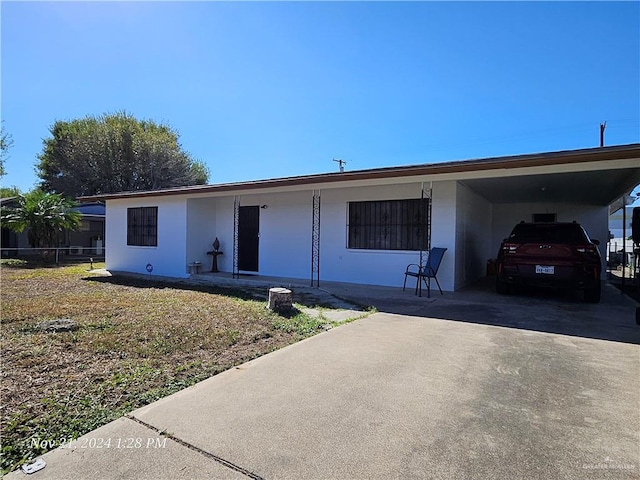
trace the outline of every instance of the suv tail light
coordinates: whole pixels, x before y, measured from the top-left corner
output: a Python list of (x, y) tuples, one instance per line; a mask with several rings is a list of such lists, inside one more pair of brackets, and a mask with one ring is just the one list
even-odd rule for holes
[(576, 251), (582, 253), (586, 253), (595, 254), (597, 251), (597, 247), (594, 245), (581, 245), (583, 246), (578, 246), (576, 247)]
[(515, 254), (519, 244), (511, 243), (504, 243), (502, 247), (502, 249), (503, 253), (508, 254)]

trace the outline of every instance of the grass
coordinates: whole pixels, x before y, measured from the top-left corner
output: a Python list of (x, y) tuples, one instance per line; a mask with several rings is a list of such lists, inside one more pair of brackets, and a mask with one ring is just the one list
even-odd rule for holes
[(298, 305), (294, 305), (294, 310), (288, 315), (282, 315), (273, 322), (274, 328), (278, 329), (287, 333), (295, 333), (302, 336), (307, 336), (323, 328), (328, 322), (326, 318), (321, 314), (317, 317), (314, 317), (307, 315), (300, 310)]
[[(203, 287), (192, 288), (150, 281), (100, 277), (88, 271), (88, 264), (48, 267), (3, 262), (0, 271), (2, 285), (1, 332), (2, 363), (0, 393), (2, 472), (11, 471), (26, 461), (140, 407), (234, 366), (290, 344), (323, 330), (326, 323), (322, 316), (314, 318), (297, 311), (288, 316), (280, 316), (267, 310), (264, 303), (242, 293)], [(71, 318), (80, 325), (78, 331), (61, 333), (42, 333), (35, 327), (39, 322), (56, 318)], [(98, 269), (104, 264), (93, 264)]]

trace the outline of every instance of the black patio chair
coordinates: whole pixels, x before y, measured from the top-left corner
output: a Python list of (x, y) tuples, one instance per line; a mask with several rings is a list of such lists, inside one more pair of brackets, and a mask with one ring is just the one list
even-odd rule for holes
[(447, 248), (437, 247), (433, 247), (428, 254), (427, 260), (425, 265), (421, 266), (417, 264), (410, 264), (406, 267), (403, 287), (403, 291), (405, 290), (408, 275), (417, 279), (415, 293), (421, 297), (422, 289), (422, 282), (424, 282), (427, 288), (428, 293), (428, 297), (430, 297), (430, 281), (432, 277), (435, 281), (442, 296), (443, 293), (437, 278), (437, 273), (445, 252), (446, 252)]

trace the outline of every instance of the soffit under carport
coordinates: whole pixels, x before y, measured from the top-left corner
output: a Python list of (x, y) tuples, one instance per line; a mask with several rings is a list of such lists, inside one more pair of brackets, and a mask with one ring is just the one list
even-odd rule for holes
[(640, 168), (622, 168), (617, 169), (561, 173), (526, 175), (497, 178), (483, 178), (459, 181), (492, 203), (574, 203), (579, 204), (607, 206), (640, 183)]

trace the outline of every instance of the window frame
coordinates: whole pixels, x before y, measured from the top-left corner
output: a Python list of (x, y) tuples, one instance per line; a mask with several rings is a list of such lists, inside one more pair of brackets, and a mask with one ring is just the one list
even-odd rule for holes
[(142, 247), (158, 247), (158, 206), (144, 206), (142, 207), (127, 207), (127, 246)]
[[(428, 232), (430, 227), (429, 208), (429, 198), (412, 198), (408, 199), (394, 199), (358, 201), (347, 201), (346, 216), (346, 249), (355, 251), (413, 252), (428, 249)], [(357, 215), (367, 215), (366, 223), (354, 223)]]

